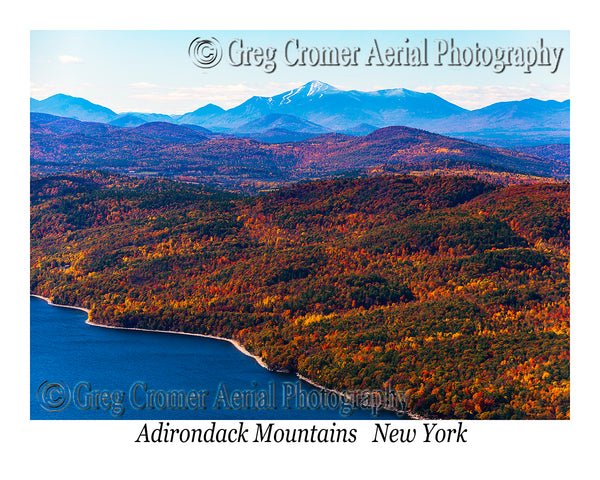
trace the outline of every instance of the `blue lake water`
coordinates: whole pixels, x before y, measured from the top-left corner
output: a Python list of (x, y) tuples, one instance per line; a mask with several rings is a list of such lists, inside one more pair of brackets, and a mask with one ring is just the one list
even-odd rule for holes
[(30, 419), (196, 419), (201, 420), (256, 419), (340, 420), (345, 419), (398, 419), (395, 414), (380, 410), (375, 417), (370, 408), (354, 408), (332, 393), (313, 387), (292, 374), (271, 372), (263, 368), (252, 358), (241, 353), (229, 342), (187, 335), (102, 328), (86, 324), (87, 315), (84, 311), (50, 305), (43, 300), (31, 296), (30, 305)]

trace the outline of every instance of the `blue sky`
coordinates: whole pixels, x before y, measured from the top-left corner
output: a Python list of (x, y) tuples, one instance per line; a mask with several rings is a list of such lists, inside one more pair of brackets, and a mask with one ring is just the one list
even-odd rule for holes
[[(371, 90), (401, 87), (424, 92), (433, 92), (452, 102), (469, 109), (478, 108), (498, 101), (517, 100), (530, 97), (560, 100), (569, 99), (569, 33), (565, 31), (235, 31), (35, 31), (31, 32), (30, 61), (30, 95), (39, 100), (59, 92), (82, 97), (120, 112), (134, 111), (181, 114), (211, 103), (228, 109), (255, 95), (270, 96), (296, 87), (309, 81), (317, 79), (343, 89)], [(482, 47), (528, 47), (538, 45), (541, 37), (547, 46), (565, 48), (557, 71), (551, 74), (548, 68), (534, 67), (529, 74), (524, 73), (522, 67), (508, 67), (503, 73), (495, 73), (491, 67), (468, 67), (434, 66), (435, 40), (453, 40), (460, 49), (475, 48), (475, 42)], [(360, 47), (359, 65), (345, 67), (287, 66), (283, 57), (286, 41), (297, 38), (301, 47)], [(429, 66), (364, 66), (375, 39), (382, 48), (406, 45), (422, 47), (424, 38), (428, 39)], [(276, 48), (274, 73), (266, 73), (264, 66), (255, 65), (235, 67), (230, 65), (227, 48), (234, 39), (242, 39), (245, 47)], [(222, 61), (212, 69), (202, 69), (195, 66), (187, 53), (189, 44), (196, 37), (217, 39), (224, 49)]]

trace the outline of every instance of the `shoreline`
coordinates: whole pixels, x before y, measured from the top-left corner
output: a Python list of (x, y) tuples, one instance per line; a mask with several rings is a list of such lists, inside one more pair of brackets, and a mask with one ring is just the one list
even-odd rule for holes
[(58, 307), (65, 308), (75, 309), (83, 311), (87, 313), (89, 319), (89, 316), (90, 310), (83, 307), (64, 305), (56, 304), (52, 302), (50, 298), (35, 294), (31, 293), (30, 292), (30, 296), (40, 299), (45, 301), (50, 305)]
[[(271, 372), (289, 373), (291, 372), (283, 372), (279, 370), (271, 369), (259, 356), (251, 354), (244, 346), (237, 341), (232, 339), (212, 335), (184, 332), (161, 330), (144, 329), (135, 327), (125, 327), (106, 325), (94, 323), (90, 319), (90, 310), (83, 307), (55, 304), (49, 298), (36, 294), (30, 293), (30, 296), (46, 301), (49, 305), (64, 308), (76, 309), (86, 312), (87, 316), (85, 323), (91, 326), (112, 329), (132, 331), (138, 331), (154, 333), (179, 334), (224, 341), (228, 342), (233, 345), (236, 349), (245, 355), (252, 358), (262, 367)], [(301, 380), (316, 388), (335, 393), (343, 398), (347, 397), (344, 393), (334, 389), (327, 388), (304, 376), (297, 372), (294, 374)], [(402, 412), (412, 420), (424, 420), (426, 419), (407, 411)], [(397, 411), (384, 409), (393, 413)]]
[(139, 331), (155, 333), (177, 334), (184, 335), (194, 336), (224, 341), (228, 342), (233, 345), (236, 349), (245, 355), (252, 358), (262, 367), (270, 371), (272, 371), (264, 361), (259, 356), (251, 354), (245, 347), (235, 340), (223, 337), (220, 337), (213, 335), (185, 332), (146, 329), (134, 327), (123, 327), (110, 325), (106, 325), (95, 323), (90, 320), (90, 310), (83, 307), (55, 304), (49, 298), (34, 294), (29, 295), (45, 301), (50, 305), (63, 308), (67, 308), (80, 310), (86, 312), (88, 316), (85, 323), (91, 326), (114, 329), (132, 331)]
[[(105, 328), (130, 331), (135, 331), (155, 333), (172, 334), (185, 335), (211, 339), (224, 341), (230, 343), (239, 351), (245, 355), (253, 359), (262, 367), (270, 371), (274, 371), (265, 364), (260, 357), (252, 354), (245, 349), (240, 343), (235, 340), (223, 337), (213, 336), (215, 335), (202, 334), (186, 332), (159, 330), (146, 329), (134, 327), (124, 327), (100, 324), (90, 321), (89, 316), (85, 323), (91, 326)], [(77, 308), (76, 306), (71, 308)]]

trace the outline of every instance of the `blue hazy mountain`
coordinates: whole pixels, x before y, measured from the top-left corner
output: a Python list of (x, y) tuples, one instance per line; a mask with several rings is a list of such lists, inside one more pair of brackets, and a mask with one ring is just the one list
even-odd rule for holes
[(57, 116), (72, 118), (83, 121), (107, 123), (114, 119), (118, 116), (115, 112), (103, 106), (95, 104), (85, 99), (62, 94), (57, 94), (41, 101), (31, 98), (30, 101), (30, 111), (33, 112), (45, 113)]
[(201, 134), (205, 136), (210, 136), (215, 135), (213, 132), (199, 125), (189, 124), (181, 124), (182, 127), (185, 127), (193, 131)]
[(545, 130), (568, 131), (570, 127), (570, 100), (560, 102), (552, 100), (545, 101), (530, 98), (519, 101), (499, 102), (480, 109), (469, 111), (430, 123), (430, 127), (435, 128), (446, 133), (456, 133), (480, 131), (495, 131), (499, 130), (508, 131), (531, 130), (541, 131)]
[(483, 129), (486, 125), (490, 128), (511, 128), (516, 130), (525, 128), (552, 129), (570, 130), (570, 99), (562, 102), (551, 100), (544, 101), (532, 98), (520, 101), (504, 102), (498, 103), (470, 112), (470, 126), (479, 130)]
[(108, 108), (91, 102), (85, 99), (62, 94), (57, 94), (43, 100), (37, 100), (30, 97), (30, 112), (43, 113), (61, 117), (65, 117), (87, 122), (93, 122), (108, 123), (115, 126), (124, 127), (129, 127), (138, 126), (147, 123), (160, 121), (165, 122), (176, 123), (172, 116), (164, 114), (132, 112), (128, 112), (119, 114)]
[(378, 129), (376, 127), (366, 123), (362, 123), (346, 130), (340, 132), (347, 135), (360, 136), (364, 136), (369, 134)]
[(121, 113), (114, 119), (109, 122), (112, 125), (123, 127), (133, 127), (152, 122), (162, 122), (175, 123), (175, 122), (172, 116), (164, 114), (147, 113), (133, 112)]
[(126, 113), (119, 116), (109, 122), (112, 125), (122, 127), (132, 127), (140, 125), (146, 123), (142, 118), (138, 116), (133, 113)]
[(292, 115), (271, 113), (244, 124), (238, 127), (237, 131), (241, 133), (262, 133), (272, 129), (285, 130), (291, 132), (303, 133), (316, 135), (330, 132), (330, 130), (319, 125)]
[(403, 89), (390, 89), (371, 92), (363, 92), (355, 90), (344, 91), (319, 81), (312, 81), (298, 88), (270, 97), (254, 97), (212, 119), (209, 128), (232, 129), (239, 129), (242, 124), (272, 113), (292, 115), (317, 124), (331, 130), (346, 130), (362, 123), (372, 124), (377, 127), (393, 125), (404, 125), (421, 126), (421, 122), (431, 119), (441, 118), (466, 111), (432, 93), (421, 93)]
[(228, 111), (212, 103), (182, 115), (149, 114), (133, 112), (118, 114), (109, 109), (80, 98), (59, 94), (41, 101), (31, 99), (31, 111), (95, 122), (101, 122), (123, 127), (133, 127), (156, 121), (200, 126), (216, 133), (244, 133), (264, 137), (264, 141), (274, 138), (302, 139), (309, 135), (334, 131), (357, 135), (365, 135), (378, 128), (401, 125), (490, 144), (503, 145), (568, 143), (570, 126), (570, 101), (559, 102), (534, 99), (497, 103), (471, 111), (455, 105), (432, 93), (421, 93), (401, 88), (364, 92), (356, 90), (345, 91), (319, 81), (312, 81), (302, 86), (270, 97), (255, 96)]
[(217, 105), (212, 104), (208, 104), (194, 111), (178, 116), (172, 116), (177, 123), (184, 124), (194, 124), (203, 126), (209, 129), (215, 125), (219, 125), (219, 120), (226, 111)]

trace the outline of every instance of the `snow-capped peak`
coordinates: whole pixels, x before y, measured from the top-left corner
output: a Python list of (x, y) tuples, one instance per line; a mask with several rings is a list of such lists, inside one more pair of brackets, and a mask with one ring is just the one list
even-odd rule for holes
[(324, 93), (327, 91), (334, 91), (338, 89), (318, 80), (315, 80), (310, 82), (303, 86), (303, 89), (308, 88), (307, 96), (315, 95), (320, 93)]
[(310, 87), (308, 94), (307, 92), (307, 96), (310, 96), (315, 94), (319, 92), (323, 89), (324, 85), (322, 82), (318, 81), (314, 81), (309, 83)]
[(320, 96), (326, 93), (334, 93), (340, 91), (336, 88), (323, 82), (315, 80), (307, 83), (299, 87), (271, 98), (279, 103), (279, 105), (285, 105), (298, 98), (295, 96), (304, 97), (311, 97)]

